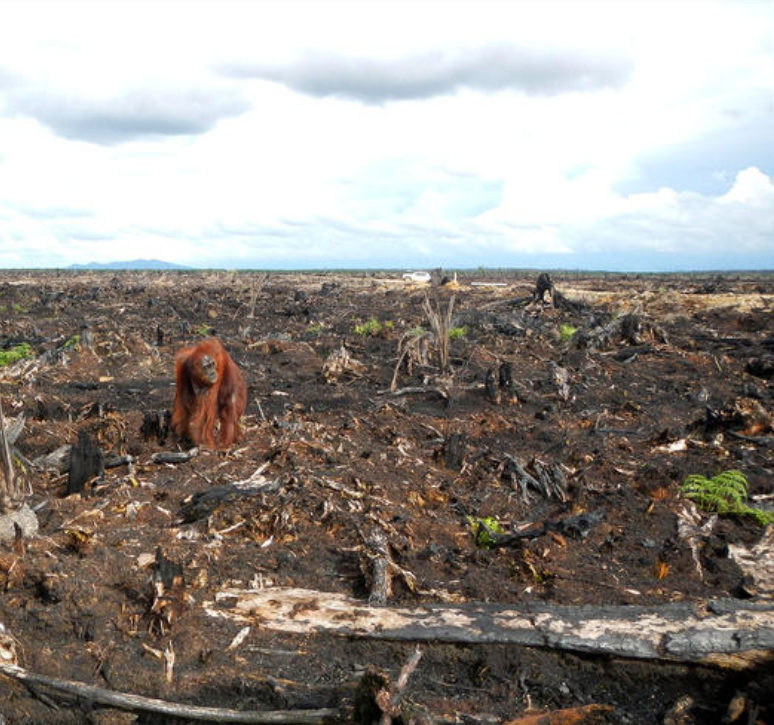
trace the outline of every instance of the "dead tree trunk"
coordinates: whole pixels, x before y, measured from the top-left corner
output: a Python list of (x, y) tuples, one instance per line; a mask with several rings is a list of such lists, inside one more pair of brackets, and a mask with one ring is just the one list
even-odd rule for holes
[(503, 643), (639, 659), (700, 663), (738, 669), (756, 665), (774, 656), (774, 601), (709, 600), (698, 603), (681, 602), (652, 606), (564, 606), (541, 603), (526, 605), (500, 605), (485, 603), (450, 605), (430, 604), (409, 608), (375, 606), (338, 594), (298, 589), (270, 588), (262, 591), (226, 590), (204, 606), (207, 615), (280, 631), (307, 634), (311, 631), (349, 637), (420, 642), (435, 641), (475, 644)]

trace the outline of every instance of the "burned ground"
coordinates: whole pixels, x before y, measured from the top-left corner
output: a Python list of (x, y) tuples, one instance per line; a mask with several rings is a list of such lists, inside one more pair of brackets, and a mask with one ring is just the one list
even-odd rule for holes
[[(293, 635), (254, 625), (245, 639), (228, 649), (241, 628), (232, 621), (208, 616), (205, 605), (227, 588), (297, 587), (369, 599), (366, 541), (374, 529), (386, 535), (391, 557), (405, 574), (396, 577), (388, 605), (479, 602), (506, 604), (648, 605), (722, 598), (745, 600), (770, 597), (729, 557), (729, 546), (755, 546), (764, 530), (748, 517), (721, 517), (696, 544), (696, 558), (679, 525), (689, 504), (679, 491), (686, 476), (736, 469), (746, 476), (752, 501), (765, 508), (774, 494), (772, 452), (774, 280), (771, 275), (701, 276), (554, 275), (554, 300), (534, 296), (536, 273), (460, 275), (458, 285), (416, 287), (382, 274), (113, 273), (5, 272), (0, 277), (1, 349), (27, 342), (33, 355), (0, 371), (0, 392), (7, 417), (25, 416), (25, 430), (17, 442), (40, 523), (39, 537), (0, 549), (0, 620), (17, 641), (20, 663), (30, 671), (177, 702), (255, 710), (338, 706), (352, 697), (354, 683), (369, 664), (396, 676), (414, 645), (311, 632)], [(736, 693), (746, 694), (746, 721), (773, 722), (772, 679), (766, 664), (738, 671), (724, 666), (642, 661), (493, 643), (470, 645), (430, 642), (409, 685), (410, 696), (434, 717), (512, 719), (529, 708), (552, 709), (598, 703), (615, 707), (614, 723), (676, 723), (674, 703), (691, 696), (686, 722), (720, 723)], [(162, 430), (174, 393), (174, 351), (208, 334), (217, 334), (249, 382), (245, 439), (226, 454), (204, 450), (180, 464), (153, 461), (156, 453), (188, 449)], [(120, 715), (6, 680), (0, 694), (0, 711), (8, 723), (73, 723)], [(66, 496), (68, 476), (52, 452), (75, 443), (84, 430), (107, 456), (131, 455), (134, 463), (110, 467), (81, 494)], [(454, 298), (448, 370), (441, 369), (424, 299), (443, 312)], [(488, 548), (471, 531), (483, 518), (495, 539), (527, 529), (536, 535)], [(153, 593), (160, 556), (179, 574), (161, 599)], [(162, 653), (172, 648), (175, 666), (166, 680)], [(556, 523), (599, 511), (580, 527)], [(161, 722), (158, 716), (140, 715), (140, 722)]]

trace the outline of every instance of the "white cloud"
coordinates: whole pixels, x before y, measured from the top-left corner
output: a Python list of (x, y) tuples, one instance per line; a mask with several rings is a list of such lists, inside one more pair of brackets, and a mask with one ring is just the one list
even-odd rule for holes
[(109, 144), (141, 138), (201, 134), (211, 130), (220, 119), (240, 114), (247, 110), (248, 103), (233, 88), (218, 88), (166, 86), (150, 83), (141, 88), (128, 88), (116, 95), (104, 97), (83, 97), (72, 91), (32, 88), (15, 94), (10, 92), (9, 113), (34, 118), (64, 138)]
[(226, 74), (239, 78), (257, 78), (276, 81), (300, 92), (319, 97), (336, 96), (379, 104), (394, 100), (413, 100), (455, 93), (462, 89), (490, 92), (512, 90), (534, 95), (553, 95), (574, 91), (587, 91), (623, 86), (633, 65), (628, 57), (603, 53), (581, 52), (512, 43), (489, 43), (476, 47), (464, 47), (448, 50), (432, 50), (390, 59), (346, 56), (340, 53), (308, 53), (289, 63), (226, 64), (222, 69)]
[(747, 254), (751, 260), (774, 260), (774, 186), (771, 179), (753, 166), (740, 172), (727, 193), (715, 197), (689, 192), (677, 192), (666, 187), (652, 193), (635, 194), (621, 199), (618, 213), (595, 219), (593, 223), (567, 230), (575, 251), (634, 250), (679, 256), (684, 261), (693, 257), (700, 268), (704, 257), (728, 256), (742, 261)]
[(541, 253), (575, 259), (630, 250), (704, 258), (735, 245), (740, 264), (773, 252), (771, 224), (774, 108), (772, 95), (774, 11), (764, 3), (505, 3), (501, 2), (403, 3), (268, 2), (46, 3), (41, 1), (0, 3), (0, 265), (53, 264), (155, 256), (190, 264), (317, 266), (329, 260), (362, 264), (528, 264)]
[(736, 203), (754, 208), (760, 208), (774, 212), (774, 186), (771, 179), (754, 166), (742, 171), (738, 174), (732, 187), (719, 201), (729, 203)]

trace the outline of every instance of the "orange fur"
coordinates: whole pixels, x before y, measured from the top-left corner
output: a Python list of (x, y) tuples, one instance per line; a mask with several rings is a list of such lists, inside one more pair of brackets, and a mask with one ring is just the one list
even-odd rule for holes
[[(227, 448), (243, 436), (239, 420), (246, 406), (247, 387), (240, 371), (217, 338), (209, 338), (194, 346), (181, 349), (177, 354), (175, 366), (176, 388), (172, 419), (172, 427), (177, 436), (190, 438), (194, 443), (221, 449)], [(216, 434), (216, 423), (220, 424)]]

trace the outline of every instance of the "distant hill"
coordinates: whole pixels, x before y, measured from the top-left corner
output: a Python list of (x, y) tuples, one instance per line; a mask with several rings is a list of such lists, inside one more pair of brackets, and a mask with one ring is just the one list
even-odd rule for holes
[(91, 262), (84, 264), (72, 264), (67, 269), (80, 270), (187, 270), (193, 268), (159, 260), (133, 260), (131, 261), (121, 261), (105, 263)]

